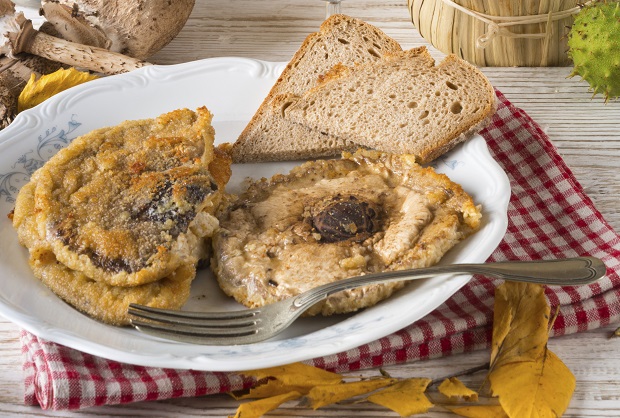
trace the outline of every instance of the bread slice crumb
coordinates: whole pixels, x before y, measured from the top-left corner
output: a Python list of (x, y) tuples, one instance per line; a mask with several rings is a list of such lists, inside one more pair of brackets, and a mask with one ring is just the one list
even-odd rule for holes
[(273, 110), (291, 121), (363, 146), (385, 152), (413, 154), (419, 163), (426, 163), (440, 156), (484, 127), (495, 112), (496, 100), (494, 88), (479, 69), (454, 55), (448, 56), (437, 66), (425, 47), (421, 47), (398, 53), (387, 54), (379, 61), (359, 65), (345, 69), (337, 67), (325, 76), (320, 84), (298, 97), (290, 94), (281, 96), (272, 101), (279, 108)]
[(397, 53), (403, 50), (399, 44), (376, 27), (361, 20), (339, 14), (332, 16), (322, 24), (319, 31), (309, 35), (288, 64), (249, 123), (229, 150), (234, 163), (306, 159), (338, 155), (344, 150), (355, 150), (358, 146), (347, 141), (322, 131), (293, 123), (283, 118), (281, 112), (275, 111), (272, 103), (277, 96), (283, 94), (301, 95), (318, 84), (325, 73), (338, 64), (349, 66), (379, 60), (386, 54)]

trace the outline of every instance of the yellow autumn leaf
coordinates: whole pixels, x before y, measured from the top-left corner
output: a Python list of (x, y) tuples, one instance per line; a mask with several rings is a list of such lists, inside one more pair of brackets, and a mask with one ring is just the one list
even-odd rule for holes
[(438, 391), (449, 398), (462, 398), (467, 401), (471, 401), (474, 402), (478, 400), (478, 393), (466, 387), (460, 380), (455, 377), (450, 378), (446, 379), (438, 386)]
[(454, 408), (450, 408), (451, 412), (457, 415), (469, 418), (509, 418), (501, 406), (495, 405), (473, 405), (469, 406)]
[(575, 388), (575, 378), (573, 374), (555, 354), (546, 349), (541, 357), (535, 360), (512, 363), (506, 363), (493, 369), (488, 377), (493, 395), (498, 396), (501, 405), (509, 417), (527, 418), (531, 417), (542, 418), (555, 418), (561, 416), (567, 408)]
[(426, 413), (430, 408), (434, 406), (427, 398), (424, 393), (431, 380), (422, 378), (414, 378), (401, 381), (369, 396), (367, 400), (371, 402), (385, 407), (397, 413), (401, 416), (408, 416), (421, 413)]
[(512, 282), (505, 282), (496, 289), (495, 296), (491, 359), (491, 368), (510, 362), (526, 361), (540, 357), (544, 351), (548, 336), (548, 325), (550, 313), (550, 309), (545, 297), (543, 287), (536, 284)]
[(301, 394), (295, 391), (275, 396), (254, 401), (244, 403), (239, 406), (234, 417), (235, 418), (260, 418), (265, 414), (277, 408), (282, 404), (288, 401), (300, 398)]
[(270, 379), (257, 385), (250, 389), (248, 393), (238, 395), (232, 392), (231, 394), (236, 400), (249, 399), (257, 399), (266, 398), (287, 393), (294, 391), (304, 394), (308, 393), (313, 386), (295, 385), (285, 384), (279, 380), (275, 379)]
[(99, 78), (87, 72), (79, 71), (73, 68), (67, 69), (60, 69), (50, 74), (44, 75), (37, 79), (33, 73), (28, 82), (18, 97), (18, 112), (31, 108), (41, 103), (56, 94), (69, 88), (97, 78)]
[(317, 386), (311, 389), (307, 396), (310, 405), (313, 409), (317, 409), (323, 406), (336, 403), (343, 400), (368, 393), (373, 391), (390, 385), (398, 381), (396, 379), (386, 378), (365, 380), (354, 382)]
[(509, 417), (527, 418), (532, 417), (540, 418), (561, 416), (568, 406), (575, 387), (575, 377), (557, 356), (547, 349), (550, 309), (547, 303), (541, 286), (528, 284), (507, 282), (496, 289), (491, 365), (488, 377), (492, 394), (499, 397), (500, 404)]
[(261, 369), (252, 370), (243, 372), (244, 375), (254, 377), (257, 379), (272, 378), (279, 381), (284, 385), (299, 387), (305, 387), (310, 388), (318, 385), (335, 384), (342, 381), (342, 376), (322, 369), (301, 363), (293, 363), (287, 365)]

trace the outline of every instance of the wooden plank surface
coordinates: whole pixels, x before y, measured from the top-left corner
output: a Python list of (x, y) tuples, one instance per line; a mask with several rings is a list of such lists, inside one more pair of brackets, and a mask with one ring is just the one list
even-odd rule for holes
[[(577, 78), (567, 78), (570, 68), (483, 68), (485, 73), (499, 90), (536, 120), (548, 134), (586, 191), (614, 229), (620, 230), (620, 101), (604, 104), (600, 97), (592, 100), (586, 84)], [(319, 0), (270, 0), (198, 1), (190, 18), (178, 37), (150, 60), (155, 63), (166, 65), (219, 56), (251, 57), (271, 61), (287, 61), (308, 33), (316, 31), (324, 16), (325, 4)], [(225, 395), (93, 408), (77, 412), (52, 412), (22, 405), (23, 394), (19, 329), (0, 317), (0, 416), (139, 417), (223, 417), (233, 414), (238, 403)], [(549, 346), (568, 366), (577, 377), (577, 387), (566, 417), (620, 417), (620, 338), (608, 338), (616, 326), (608, 326), (601, 329), (551, 340)], [(405, 1), (361, 0), (345, 0), (342, 11), (375, 24), (407, 48), (427, 44), (412, 26)], [(435, 378), (484, 363), (488, 357), (487, 351), (385, 368), (391, 375), (402, 377), (422, 376)], [(292, 417), (371, 417), (398, 416), (379, 407), (365, 404), (334, 406), (315, 411), (298, 407), (292, 402), (269, 415)], [(449, 416), (439, 409), (424, 416), (433, 417)], [(366, 376), (378, 374), (376, 369), (359, 373)], [(441, 58), (443, 54), (431, 48), (434, 58)]]

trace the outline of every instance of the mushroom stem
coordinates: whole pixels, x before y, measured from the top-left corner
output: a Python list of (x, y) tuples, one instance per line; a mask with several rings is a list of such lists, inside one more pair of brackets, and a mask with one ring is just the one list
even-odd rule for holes
[(27, 80), (33, 71), (18, 60), (7, 57), (0, 57), (0, 129), (3, 129), (10, 124), (17, 114), (17, 101), (22, 88), (26, 85)]
[(0, 129), (3, 129), (10, 124), (18, 112), (18, 98), (22, 90), (27, 83), (33, 73), (37, 75), (42, 74), (47, 74), (61, 68), (61, 64), (44, 59), (44, 58), (31, 55), (27, 55), (20, 59), (16, 59), (6, 56), (0, 57)]
[(18, 32), (10, 32), (6, 34), (10, 42), (13, 55), (24, 52), (43, 57), (72, 66), (83, 68), (96, 72), (109, 75), (127, 72), (151, 64), (147, 62), (101, 48), (71, 42), (45, 34), (34, 29), (31, 21), (26, 19), (21, 15), (17, 15), (16, 18), (20, 28)]

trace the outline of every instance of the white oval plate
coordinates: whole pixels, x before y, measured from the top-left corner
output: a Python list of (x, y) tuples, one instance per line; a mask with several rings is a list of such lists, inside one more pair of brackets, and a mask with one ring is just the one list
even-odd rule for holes
[[(467, 275), (434, 278), (411, 283), (403, 290), (377, 306), (353, 315), (324, 318), (302, 318), (280, 336), (266, 342), (241, 346), (204, 346), (178, 343), (147, 336), (132, 329), (109, 326), (93, 320), (64, 303), (34, 277), (27, 263), (27, 250), (20, 246), (7, 215), (12, 209), (19, 188), (27, 182), (31, 174), (56, 152), (76, 137), (97, 128), (117, 124), (125, 120), (148, 118), (182, 107), (195, 108), (205, 105), (213, 112), (217, 143), (234, 141), (254, 113), (286, 64), (236, 58), (215, 58), (171, 66), (151, 66), (126, 74), (96, 80), (73, 88), (57, 95), (35, 108), (20, 114), (11, 125), (0, 133), (0, 303), (0, 313), (16, 324), (40, 337), (101, 357), (137, 365), (217, 371), (235, 371), (274, 366), (336, 353), (359, 346), (392, 333), (421, 318), (441, 304), (470, 279)], [(483, 137), (477, 136), (435, 162), (436, 170), (446, 174), (464, 187), (483, 208), (483, 228), (451, 251), (442, 262), (484, 262), (500, 242), (507, 227), (507, 207), (510, 195), (510, 185), (504, 172), (490, 156)], [(193, 284), (191, 297), (184, 309), (193, 310), (213, 310), (239, 308), (237, 304), (223, 295), (209, 271), (201, 271)], [(239, 192), (246, 177), (268, 177), (278, 172), (286, 172), (299, 162), (235, 165), (228, 191)]]

